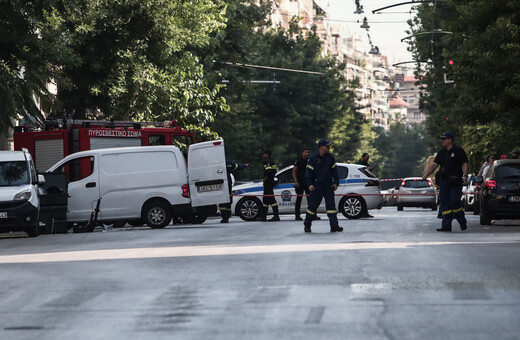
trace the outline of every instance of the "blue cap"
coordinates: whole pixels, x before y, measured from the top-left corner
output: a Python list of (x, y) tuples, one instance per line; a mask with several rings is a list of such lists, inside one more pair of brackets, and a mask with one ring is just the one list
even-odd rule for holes
[(442, 139), (448, 139), (448, 138), (453, 140), (454, 139), (454, 135), (450, 132), (445, 132), (444, 134), (439, 137)]
[(318, 143), (318, 147), (325, 146), (327, 146), (331, 144), (331, 142), (325, 139), (321, 139)]

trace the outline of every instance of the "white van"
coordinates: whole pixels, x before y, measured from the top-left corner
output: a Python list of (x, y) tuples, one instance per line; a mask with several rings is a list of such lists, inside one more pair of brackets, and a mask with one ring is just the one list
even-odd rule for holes
[(38, 220), (40, 203), (39, 198), (39, 185), (43, 184), (43, 177), (37, 175), (31, 156), (26, 148), (21, 151), (0, 151), (0, 232), (15, 231), (26, 231), (29, 237), (35, 237), (39, 235), (39, 227)]
[(173, 146), (146, 146), (102, 149), (79, 152), (68, 156), (50, 168), (49, 172), (65, 172), (68, 177), (68, 205), (67, 222), (83, 226), (90, 220), (99, 200), (99, 210), (97, 221), (107, 223), (126, 221), (134, 225), (145, 224), (152, 228), (165, 228), (173, 217), (181, 217), (185, 220), (201, 223), (205, 220), (207, 211), (220, 203), (229, 202), (224, 149), (224, 141), (219, 140), (194, 144), (188, 148), (188, 163), (180, 150)]

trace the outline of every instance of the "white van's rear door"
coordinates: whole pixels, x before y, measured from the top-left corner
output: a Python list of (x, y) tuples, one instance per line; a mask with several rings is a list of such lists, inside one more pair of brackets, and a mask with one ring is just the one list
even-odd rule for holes
[(230, 202), (228, 184), (226, 170), (226, 163), (223, 140), (212, 141), (199, 143), (190, 145), (188, 152), (188, 171), (190, 195), (193, 207), (204, 206)]

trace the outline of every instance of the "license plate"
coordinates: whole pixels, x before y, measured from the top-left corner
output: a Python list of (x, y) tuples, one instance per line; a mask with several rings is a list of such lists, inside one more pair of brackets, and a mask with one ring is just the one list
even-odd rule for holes
[(209, 185), (199, 186), (197, 189), (199, 193), (215, 191), (219, 191), (222, 190), (222, 184), (211, 184), (213, 185)]
[(516, 203), (520, 203), (520, 196), (509, 196), (508, 198), (509, 202)]
[(8, 216), (7, 217), (7, 212), (0, 212), (0, 218), (7, 218)]

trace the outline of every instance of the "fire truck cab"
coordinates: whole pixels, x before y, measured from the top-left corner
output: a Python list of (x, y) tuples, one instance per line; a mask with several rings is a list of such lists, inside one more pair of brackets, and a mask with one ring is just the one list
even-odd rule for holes
[(99, 121), (87, 120), (55, 120), (46, 122), (45, 130), (35, 131), (26, 126), (16, 127), (13, 136), (15, 150), (27, 149), (32, 156), (37, 171), (44, 172), (57, 162), (67, 156), (76, 152), (108, 148), (156, 145), (172, 145), (178, 147), (185, 155), (189, 146), (195, 142), (194, 133), (178, 126), (176, 121), (160, 123), (156, 122)]

